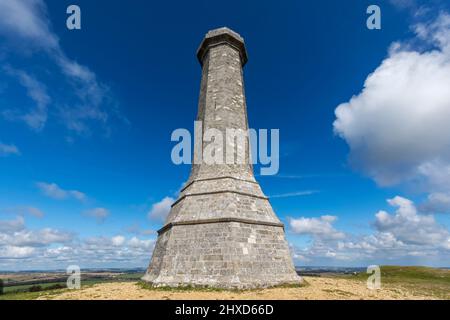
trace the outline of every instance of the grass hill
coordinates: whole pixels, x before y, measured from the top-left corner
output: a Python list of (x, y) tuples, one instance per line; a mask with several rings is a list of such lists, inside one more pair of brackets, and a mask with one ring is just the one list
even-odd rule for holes
[[(56, 289), (48, 279), (48, 274), (43, 283), (24, 284), (13, 287), (6, 288), (5, 294), (0, 295), (0, 299), (34, 299), (38, 298), (85, 299), (177, 299), (188, 299), (192, 298), (205, 299), (300, 299), (450, 299), (450, 269), (409, 266), (381, 266), (381, 290), (374, 291), (366, 289), (366, 284), (369, 274), (362, 271), (349, 273), (342, 273), (326, 271), (312, 275), (305, 275), (306, 284), (300, 288), (279, 288), (260, 290), (245, 290), (237, 292), (232, 291), (208, 290), (194, 288), (188, 289), (176, 289), (164, 290), (164, 288), (155, 289), (141, 284), (139, 279), (142, 274), (137, 272), (130, 272), (111, 275), (99, 279), (96, 274), (91, 274), (97, 278), (82, 277), (82, 290)], [(43, 291), (37, 291), (35, 287), (41, 287)], [(54, 278), (58, 283), (62, 280)], [(35, 282), (36, 276), (32, 275)]]
[[(380, 266), (381, 274), (381, 285), (399, 285), (415, 292), (418, 293), (431, 295), (445, 299), (450, 299), (450, 269), (436, 268), (417, 266)], [(358, 273), (354, 278), (358, 280), (366, 281), (368, 276), (366, 273)]]

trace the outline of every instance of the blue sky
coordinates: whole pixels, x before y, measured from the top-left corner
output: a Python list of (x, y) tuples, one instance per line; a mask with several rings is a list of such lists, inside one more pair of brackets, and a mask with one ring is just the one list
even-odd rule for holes
[[(439, 266), (450, 266), (450, 133), (447, 124), (450, 119), (450, 48), (450, 6), (443, 1), (289, 1), (227, 2), (207, 1), (131, 2), (87, 1), (0, 0), (0, 269), (64, 268), (70, 264), (78, 264), (82, 267), (144, 267), (149, 261), (155, 238), (168, 206), (189, 174), (190, 166), (175, 166), (170, 159), (172, 130), (179, 128), (192, 129), (196, 114), (201, 72), (195, 53), (202, 38), (208, 30), (227, 25), (245, 38), (249, 59), (244, 72), (250, 127), (280, 129), (280, 170), (278, 175), (257, 177), (277, 214), (286, 225), (286, 233), (297, 265), (327, 265), (360, 266), (371, 264), (417, 264)], [(82, 30), (66, 29), (66, 7), (71, 4), (80, 5), (82, 15)], [(382, 30), (366, 29), (366, 9), (372, 3), (381, 7)], [(311, 190), (318, 192), (297, 196)]]

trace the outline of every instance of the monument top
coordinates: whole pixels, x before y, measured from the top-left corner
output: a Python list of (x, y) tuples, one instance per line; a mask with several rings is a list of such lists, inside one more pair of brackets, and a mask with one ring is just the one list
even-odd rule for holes
[(202, 66), (203, 64), (203, 60), (210, 47), (211, 47), (223, 44), (227, 44), (233, 47), (239, 51), (241, 59), (242, 65), (243, 66), (245, 65), (248, 59), (247, 52), (245, 47), (244, 40), (239, 34), (230, 29), (226, 27), (222, 27), (209, 31), (205, 36), (197, 51), (197, 56), (199, 61)]

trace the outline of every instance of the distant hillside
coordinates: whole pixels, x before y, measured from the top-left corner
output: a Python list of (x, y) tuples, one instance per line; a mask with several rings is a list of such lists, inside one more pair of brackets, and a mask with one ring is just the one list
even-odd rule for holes
[[(417, 266), (380, 266), (382, 279), (387, 280), (391, 282), (399, 281), (404, 282), (405, 280), (410, 281), (420, 281), (446, 283), (450, 284), (450, 269), (436, 268)], [(359, 273), (358, 277), (368, 278), (366, 273)]]
[[(401, 285), (411, 290), (425, 294), (431, 294), (446, 299), (450, 299), (450, 269), (415, 266), (381, 266), (381, 285)], [(368, 276), (368, 274), (364, 272), (360, 272), (353, 278), (366, 281)]]

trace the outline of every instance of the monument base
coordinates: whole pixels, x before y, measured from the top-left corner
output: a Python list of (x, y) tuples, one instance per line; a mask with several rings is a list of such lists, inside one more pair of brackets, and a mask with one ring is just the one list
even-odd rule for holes
[(227, 222), (209, 222), (203, 221), (202, 223), (182, 224), (173, 225), (162, 229), (155, 247), (150, 265), (145, 275), (142, 279), (157, 287), (164, 286), (176, 287), (183, 286), (191, 286), (212, 287), (228, 289), (245, 289), (262, 288), (288, 284), (300, 284), (303, 280), (297, 275), (290, 256), (282, 225), (271, 225), (266, 223), (233, 221)]

